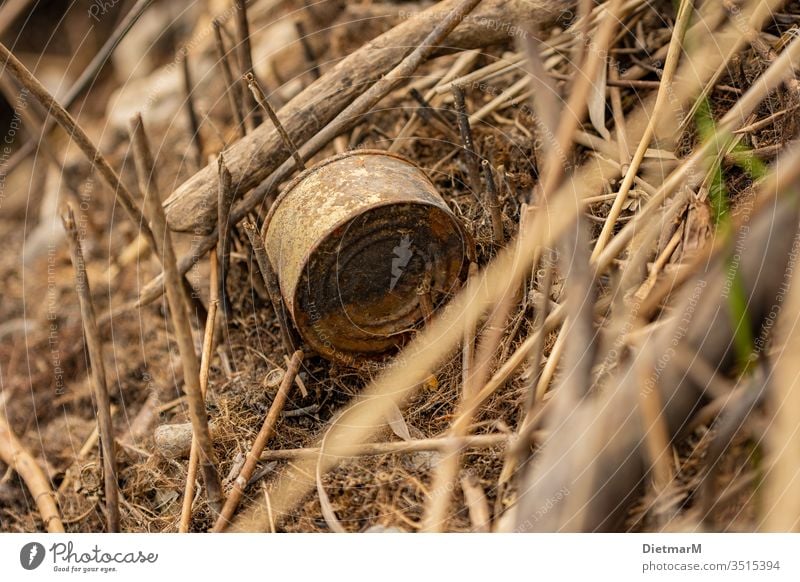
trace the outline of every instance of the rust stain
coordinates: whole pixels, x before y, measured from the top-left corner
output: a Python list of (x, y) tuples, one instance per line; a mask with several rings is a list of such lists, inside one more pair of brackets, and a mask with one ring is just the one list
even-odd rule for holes
[(434, 306), (443, 303), (458, 286), (469, 254), (468, 236), (424, 172), (404, 158), (374, 149), (332, 157), (299, 175), (282, 192), (268, 216), (265, 246), (279, 279), (282, 294), (300, 336), (320, 355), (353, 366), (366, 358), (379, 359), (403, 344), (423, 317), (418, 290), (428, 285)]

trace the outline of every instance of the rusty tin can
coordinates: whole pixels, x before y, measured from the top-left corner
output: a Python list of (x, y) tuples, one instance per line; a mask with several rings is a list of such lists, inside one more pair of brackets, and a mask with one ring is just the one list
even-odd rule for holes
[(359, 150), (332, 157), (301, 173), (284, 189), (271, 208), (265, 230), (265, 247), (277, 276), (285, 306), (299, 334), (310, 347), (324, 357), (349, 365), (380, 359), (404, 343), (423, 318), (427, 307), (440, 305), (459, 288), (473, 251), (471, 239), (424, 172), (406, 158), (378, 150)]

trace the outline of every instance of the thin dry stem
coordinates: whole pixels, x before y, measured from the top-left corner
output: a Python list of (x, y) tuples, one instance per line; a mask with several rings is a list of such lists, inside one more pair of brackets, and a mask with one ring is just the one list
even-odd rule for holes
[[(204, 399), (207, 391), (210, 366), (215, 340), (215, 332), (219, 301), (219, 290), (217, 256), (216, 251), (212, 250), (210, 254), (210, 293), (208, 315), (204, 335), (201, 358), (199, 378), (201, 391)], [(191, 520), (192, 504), (194, 497), (194, 490), (199, 458), (197, 440), (193, 437), (190, 451), (184, 495), (179, 525), (179, 532), (184, 533), (189, 531)]]
[(249, 88), (256, 103), (264, 109), (280, 135), (286, 148), (294, 160), (298, 171), (305, 170), (305, 164), (289, 134), (281, 123), (276, 113), (269, 102), (255, 77), (252, 73), (247, 73), (244, 78)]
[(75, 273), (76, 291), (78, 296), (85, 338), (91, 366), (91, 383), (96, 405), (96, 415), (99, 429), (103, 468), (106, 508), (107, 532), (120, 532), (119, 494), (115, 445), (111, 412), (111, 408), (106, 379), (102, 348), (102, 342), (97, 325), (92, 297), (80, 240), (72, 209), (68, 207), (67, 213), (62, 218), (69, 245), (71, 259)]
[(225, 91), (233, 117), (236, 129), (240, 138), (246, 135), (246, 126), (244, 122), (244, 105), (242, 101), (241, 84), (234, 81), (234, 76), (230, 61), (230, 54), (226, 49), (221, 32), (221, 24), (216, 18), (212, 24), (214, 29), (215, 41), (218, 62), (222, 73), (226, 89)]
[(281, 384), (260, 430), (248, 454), (244, 465), (234, 483), (232, 489), (220, 514), (212, 530), (214, 532), (220, 532), (224, 531), (234, 514), (243, 496), (248, 483), (260, 459), (260, 455), (275, 431), (275, 426), (279, 416), (286, 402), (291, 387), (303, 361), (303, 354), (302, 350), (296, 350), (293, 355), (282, 380)]
[(198, 442), (199, 460), (204, 478), (209, 506), (216, 512), (221, 507), (222, 491), (217, 471), (212, 438), (210, 434), (204, 400), (199, 381), (199, 362), (195, 351), (188, 309), (189, 302), (176, 265), (171, 235), (166, 225), (166, 220), (156, 185), (154, 165), (145, 134), (141, 116), (137, 115), (131, 121), (131, 135), (134, 149), (137, 174), (151, 226), (163, 243), (162, 253), (166, 292), (172, 321), (184, 372), (184, 383), (194, 435)]

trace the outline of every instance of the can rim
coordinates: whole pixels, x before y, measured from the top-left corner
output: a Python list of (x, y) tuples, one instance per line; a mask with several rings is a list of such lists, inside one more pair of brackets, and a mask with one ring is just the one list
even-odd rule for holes
[(385, 150), (367, 148), (365, 149), (355, 149), (331, 156), (304, 170), (290, 181), (279, 194), (271, 206), (262, 226), (261, 232), (266, 240), (271, 223), (274, 214), (279, 206), (293, 189), (310, 175), (328, 165), (346, 158), (357, 155), (377, 155), (391, 157), (409, 164), (420, 171), (428, 182), (435, 188), (437, 188), (426, 172), (411, 160), (399, 154)]

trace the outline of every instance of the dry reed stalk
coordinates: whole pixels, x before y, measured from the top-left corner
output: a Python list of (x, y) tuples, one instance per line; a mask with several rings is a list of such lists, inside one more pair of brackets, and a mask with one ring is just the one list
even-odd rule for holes
[(225, 93), (227, 97), (233, 118), (235, 127), (240, 138), (246, 136), (246, 126), (244, 122), (244, 106), (242, 102), (241, 89), (241, 85), (234, 81), (234, 76), (230, 61), (230, 54), (226, 49), (220, 28), (223, 25), (215, 18), (212, 23), (214, 32), (218, 63), (219, 63), (225, 85)]
[(191, 141), (195, 155), (195, 160), (196, 169), (202, 168), (205, 164), (204, 143), (202, 135), (200, 131), (200, 125), (194, 101), (193, 88), (188, 53), (182, 60), (182, 74), (183, 86), (185, 94), (185, 104), (191, 135)]
[[(478, 51), (473, 51), (462, 52), (451, 66), (438, 81), (436, 86), (428, 91), (423, 97), (433, 105), (434, 99), (441, 100), (441, 95), (437, 93), (437, 89), (443, 86), (465, 70), (473, 65), (479, 55)], [(398, 152), (407, 142), (407, 138), (416, 130), (419, 120), (419, 114), (415, 111), (394, 138), (386, 151), (393, 152)], [(448, 135), (451, 133), (456, 134), (448, 127)]]
[(30, 453), (18, 439), (2, 414), (0, 418), (0, 459), (17, 473), (24, 482), (33, 498), (45, 527), (49, 533), (64, 533), (64, 526), (55, 501), (55, 496), (49, 480)]
[[(247, 12), (247, 4), (246, 0), (235, 0), (235, 19), (237, 38), (237, 43), (236, 47), (240, 69), (240, 77), (250, 74), (254, 74), (248, 17)], [(246, 107), (245, 124), (250, 132), (261, 123), (262, 119), (259, 111), (251, 96), (244, 91), (244, 102)]]
[(152, 228), (162, 242), (162, 261), (165, 277), (165, 284), (171, 317), (184, 371), (184, 383), (193, 430), (198, 443), (200, 465), (202, 469), (209, 504), (213, 511), (220, 511), (222, 495), (221, 485), (217, 471), (212, 439), (210, 434), (204, 400), (199, 381), (199, 365), (193, 339), (188, 310), (189, 300), (181, 283), (181, 278), (176, 265), (171, 235), (167, 227), (156, 184), (154, 164), (145, 133), (141, 116), (137, 115), (131, 121), (131, 131), (137, 174)]
[(71, 259), (75, 273), (76, 290), (78, 297), (85, 339), (91, 367), (91, 382), (96, 408), (96, 416), (99, 429), (103, 470), (106, 507), (107, 531), (115, 533), (120, 532), (119, 493), (117, 478), (117, 467), (114, 434), (111, 413), (111, 408), (106, 379), (102, 348), (102, 342), (97, 325), (92, 297), (84, 258), (72, 208), (68, 207), (66, 215), (61, 217), (67, 236)]
[(251, 72), (244, 75), (245, 81), (257, 105), (263, 108), (269, 117), (279, 134), (283, 142), (285, 147), (295, 162), (297, 171), (302, 172), (305, 168), (305, 164), (289, 134), (281, 123), (274, 110), (269, 102), (255, 77)]
[(502, 205), (499, 200), (496, 183), (494, 176), (494, 172), (488, 160), (483, 160), (482, 165), (484, 172), (484, 179), (486, 183), (485, 200), (491, 219), (493, 236), (494, 243), (499, 246), (503, 244), (505, 240), (502, 213)]
[(230, 215), (235, 196), (231, 175), (227, 167), (224, 156), (221, 151), (217, 158), (218, 174), (217, 233), (218, 233), (216, 247), (218, 262), (218, 291), (223, 311), (225, 323), (223, 327), (227, 330), (227, 322), (231, 314), (230, 300), (227, 293), (227, 279), (230, 262), (231, 233), (232, 223)]
[[(216, 251), (212, 250), (210, 254), (210, 292), (209, 305), (202, 347), (199, 378), (201, 392), (204, 399), (207, 391), (209, 372), (215, 340), (215, 332), (219, 302), (219, 290), (217, 256)], [(194, 490), (198, 467), (199, 455), (197, 439), (193, 438), (191, 445), (187, 470), (187, 474), (178, 532), (183, 533), (188, 533), (191, 521), (192, 505), (194, 498)]]
[[(630, 242), (634, 235), (652, 215), (659, 209), (666, 198), (682, 186), (686, 186), (690, 189), (696, 185), (700, 177), (697, 168), (715, 151), (722, 150), (733, 137), (732, 133), (776, 87), (780, 85), (792, 72), (793, 63), (800, 57), (800, 39), (795, 39), (721, 119), (717, 124), (716, 135), (705, 142), (670, 175), (664, 183), (635, 217), (622, 228), (593, 260), (596, 270), (601, 272), (608, 268), (613, 260)], [(758, 3), (750, 21), (762, 22), (769, 13), (771, 5), (767, 3)], [(734, 47), (741, 47), (743, 41), (734, 43)], [(772, 4), (780, 4), (777, 0)]]
[[(464, 325), (464, 335), (462, 345), (462, 400), (467, 398), (471, 395), (466, 391), (472, 387), (469, 379), (472, 374), (472, 370), (474, 362), (474, 356), (476, 333), (476, 325), (473, 323)], [(476, 280), (478, 273), (478, 267), (476, 263), (470, 263), (468, 275), (468, 281)]]
[(465, 100), (463, 87), (459, 85), (452, 85), (452, 93), (457, 114), (459, 132), (461, 140), (461, 145), (468, 171), (470, 186), (474, 194), (477, 196), (482, 192), (479, 165), (480, 158), (474, 147), (474, 142)]
[(473, 532), (484, 533), (489, 533), (491, 524), (489, 508), (485, 493), (477, 477), (472, 474), (464, 476), (461, 481), (461, 485), (468, 511)]
[(231, 491), (219, 516), (211, 531), (217, 533), (224, 531), (230, 522), (243, 497), (248, 483), (253, 474), (260, 459), (260, 455), (275, 431), (275, 426), (288, 397), (289, 392), (302, 363), (304, 356), (302, 350), (296, 350), (292, 356), (277, 393), (259, 432), (250, 450), (247, 455), (245, 463), (234, 483)]
[[(641, 416), (636, 413), (639, 392), (659, 389), (670, 440), (674, 438), (702, 403), (707, 392), (705, 383), (697, 383), (686, 369), (668, 360), (668, 364), (648, 369), (648, 383), (642, 385), (640, 372), (627, 365), (601, 390), (576, 409), (568, 421), (552, 431), (534, 470), (529, 470), (517, 522), (518, 528), (527, 531), (591, 531), (616, 529), (646, 476), (642, 455), (645, 446)], [(785, 276), (781, 265), (788, 257), (797, 231), (798, 201), (790, 184), (800, 176), (800, 150), (794, 150), (776, 163), (776, 172), (765, 180), (759, 191), (754, 212), (736, 219), (726, 244), (715, 245), (717, 250), (696, 263), (695, 284), (686, 286), (675, 309), (681, 315), (638, 342), (637, 353), (649, 356), (634, 361), (633, 366), (645, 366), (667, 353), (675, 338), (691, 352), (690, 362), (700, 357), (717, 373), (731, 373), (736, 360), (731, 346), (734, 330), (742, 325), (751, 325), (754, 337), (763, 331), (764, 320)], [(740, 240), (743, 248), (739, 269), (748, 310), (746, 323), (718, 306), (725, 303), (725, 282), (728, 277), (728, 259), (732, 240)], [(542, 501), (565, 487), (570, 489), (570, 503), (575, 491), (592, 491), (590, 497), (576, 494), (578, 504), (558, 506), (541, 519), (532, 520)], [(594, 457), (587, 459), (581, 455), (587, 439), (590, 446), (594, 439), (604, 442)], [(595, 476), (593, 488), (587, 487), (586, 475)], [(762, 270), (765, 260), (776, 267), (768, 272)], [(599, 424), (606, 428), (598, 433), (594, 430)], [(782, 237), (774, 237), (775, 231), (788, 234)], [(682, 321), (690, 314), (688, 325)]]

